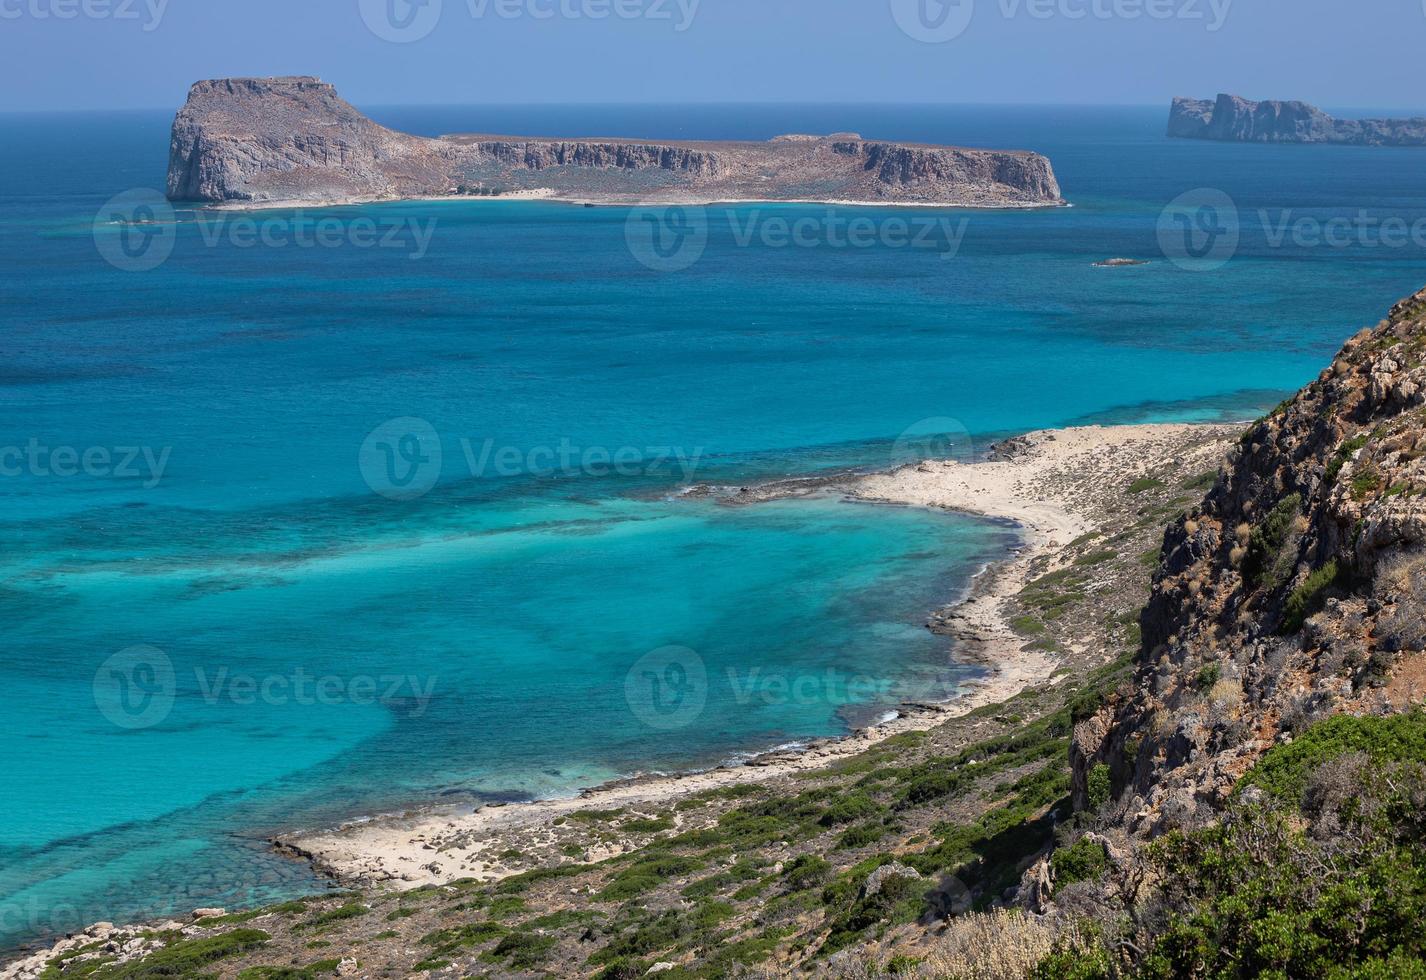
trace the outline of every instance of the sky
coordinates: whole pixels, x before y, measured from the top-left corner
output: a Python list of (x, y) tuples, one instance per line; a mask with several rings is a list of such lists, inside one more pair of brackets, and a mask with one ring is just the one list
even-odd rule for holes
[(1164, 104), (1174, 95), (1212, 96), (1223, 90), (1251, 98), (1296, 98), (1331, 107), (1426, 110), (1418, 65), (1426, 43), (1426, 0), (0, 0), (0, 111), (178, 107), (193, 80), (224, 76), (298, 74), (320, 76), (358, 105), (614, 102), (852, 102)]

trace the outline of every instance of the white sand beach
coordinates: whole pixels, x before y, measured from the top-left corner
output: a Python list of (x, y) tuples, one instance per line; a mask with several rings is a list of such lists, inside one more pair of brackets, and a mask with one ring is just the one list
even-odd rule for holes
[[(860, 753), (897, 733), (926, 729), (987, 704), (1003, 702), (1029, 686), (1052, 683), (1059, 662), (1053, 654), (1033, 648), (1010, 628), (1006, 607), (1028, 582), (1032, 569), (1054, 569), (1066, 547), (1093, 528), (1102, 505), (1128, 481), (1149, 473), (1165, 460), (1187, 458), (1203, 469), (1216, 468), (1241, 427), (1175, 424), (1076, 428), (1032, 433), (1006, 443), (993, 461), (966, 463), (932, 461), (853, 479), (834, 487), (853, 500), (946, 509), (1015, 521), (1024, 531), (1023, 548), (1014, 556), (987, 569), (965, 601), (940, 615), (959, 658), (986, 665), (990, 673), (951, 704), (904, 704), (896, 718), (841, 738), (817, 742), (803, 750), (786, 750), (696, 774), (641, 776), (590, 789), (576, 798), (484, 807), (472, 812), (447, 807), (353, 822), (335, 829), (280, 839), (277, 844), (343, 881), (408, 888), (466, 878), (497, 880), (520, 871), (501, 862), (514, 836), (546, 845), (558, 843), (560, 819), (582, 809), (664, 808), (683, 796), (737, 783), (758, 782), (824, 766)], [(587, 853), (580, 860), (602, 860), (629, 846), (615, 842), (606, 853)]]

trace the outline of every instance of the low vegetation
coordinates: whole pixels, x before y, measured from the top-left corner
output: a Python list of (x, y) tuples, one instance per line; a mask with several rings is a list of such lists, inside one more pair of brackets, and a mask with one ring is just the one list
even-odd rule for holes
[[(1426, 977), (1426, 933), (1419, 927), (1426, 913), (1426, 714), (1379, 718), (1337, 717), (1309, 729), (1290, 744), (1273, 749), (1241, 782), (1235, 802), (1219, 823), (1191, 832), (1174, 831), (1146, 850), (1136, 866), (1118, 869), (1123, 877), (1153, 884), (1138, 900), (1118, 905), (1109, 902), (1097, 921), (1082, 923), (1073, 943), (1064, 943), (1037, 966), (1035, 977), (1075, 977), (1083, 980), (1270, 977), (1321, 977), (1348, 980)], [(1103, 868), (1084, 840), (1056, 854), (1052, 862), (1077, 882), (1091, 880)], [(1101, 938), (1088, 947), (1078, 938), (1088, 931)]]

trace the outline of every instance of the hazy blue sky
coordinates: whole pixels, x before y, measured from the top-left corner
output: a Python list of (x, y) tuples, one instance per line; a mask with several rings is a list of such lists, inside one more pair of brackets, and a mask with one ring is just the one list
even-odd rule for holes
[(334, 83), (351, 101), (364, 104), (517, 102), (848, 101), (1163, 103), (1172, 95), (1231, 91), (1258, 98), (1302, 98), (1330, 106), (1425, 107), (1419, 59), (1426, 46), (1426, 0), (951, 0), (683, 0), (426, 0), (413, 9), (407, 0), (0, 0), (0, 109), (175, 107), (195, 79), (231, 75), (314, 74)]

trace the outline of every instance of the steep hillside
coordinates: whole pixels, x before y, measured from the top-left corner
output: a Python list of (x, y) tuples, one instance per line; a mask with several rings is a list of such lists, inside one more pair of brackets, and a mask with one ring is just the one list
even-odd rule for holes
[(1077, 731), (1074, 760), (1076, 801), (1086, 806), (1094, 766), (1108, 765), (1120, 816), (1138, 834), (1194, 824), (1224, 804), (1238, 780), (1263, 753), (1316, 720), (1338, 713), (1390, 710), (1419, 699), (1426, 626), (1426, 301), (1426, 291), (1398, 304), (1384, 323), (1353, 338), (1320, 378), (1247, 433), (1230, 464), (1202, 504), (1170, 527), (1142, 625), (1144, 638), (1134, 691)]

